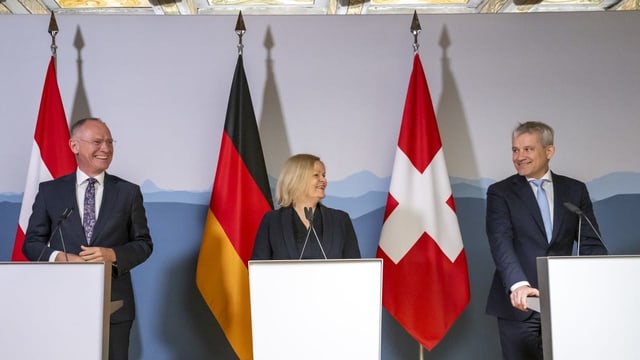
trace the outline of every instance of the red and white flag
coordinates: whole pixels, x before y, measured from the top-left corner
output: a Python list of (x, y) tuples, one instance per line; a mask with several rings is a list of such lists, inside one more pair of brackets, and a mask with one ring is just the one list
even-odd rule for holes
[(437, 123), (424, 71), (418, 54), (416, 52), (408, 89), (400, 131), (377, 256), (383, 259), (383, 306), (421, 345), (430, 350), (438, 344), (469, 302), (470, 294), (467, 264)]
[(27, 261), (22, 252), (22, 246), (24, 242), (25, 233), (32, 210), (32, 205), (38, 190), (39, 183), (45, 181), (54, 179), (74, 171), (76, 167), (76, 161), (69, 146), (69, 130), (58, 86), (55, 68), (55, 58), (51, 56), (45, 80), (35, 131), (26, 183), (12, 255), (12, 261)]

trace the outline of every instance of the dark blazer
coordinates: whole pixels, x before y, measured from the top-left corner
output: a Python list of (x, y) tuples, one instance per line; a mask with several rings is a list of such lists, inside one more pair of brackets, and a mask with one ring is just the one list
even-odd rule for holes
[[(111, 315), (111, 323), (131, 321), (135, 318), (135, 305), (130, 270), (145, 261), (151, 254), (153, 246), (148, 227), (141, 192), (138, 186), (113, 175), (105, 174), (102, 203), (92, 236), (91, 246), (112, 248), (116, 252), (117, 263), (113, 268), (111, 291), (111, 300), (123, 300), (123, 307)], [(54, 250), (64, 251), (58, 231), (53, 235), (49, 248), (45, 245), (65, 209), (70, 208), (75, 209), (61, 226), (66, 252), (76, 254), (81, 251), (80, 245), (88, 246), (81, 219), (77, 210), (78, 204), (76, 197), (76, 172), (55, 180), (41, 183), (33, 205), (33, 209), (25, 236), (23, 252), (30, 261), (47, 261)]]
[[(283, 207), (266, 213), (263, 217), (256, 236), (252, 257), (253, 260), (298, 260), (300, 255), (295, 243), (292, 219), (294, 212), (293, 207)], [(326, 206), (319, 204), (323, 222), (323, 248), (328, 259), (353, 259), (361, 257), (356, 235), (349, 215), (343, 211), (326, 207)]]
[[(486, 229), (491, 251), (496, 267), (488, 298), (486, 310), (487, 314), (513, 320), (524, 320), (530, 316), (530, 311), (523, 312), (512, 307), (510, 300), (510, 286), (521, 281), (528, 281), (532, 287), (538, 288), (536, 258), (548, 256), (570, 256), (578, 234), (578, 215), (569, 211), (563, 204), (569, 202), (579, 207), (590, 220), (596, 228), (598, 227), (593, 211), (592, 204), (585, 184), (574, 179), (552, 173), (554, 196), (553, 228), (551, 241), (547, 243), (542, 217), (536, 201), (535, 194), (524, 176), (514, 175), (490, 186), (487, 193)], [(606, 248), (599, 240), (586, 221), (582, 222), (580, 255), (598, 255), (607, 254)]]

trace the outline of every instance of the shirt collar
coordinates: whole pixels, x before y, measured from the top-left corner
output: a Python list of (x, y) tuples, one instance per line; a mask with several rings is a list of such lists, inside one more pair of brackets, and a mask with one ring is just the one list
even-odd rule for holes
[[(76, 172), (77, 185), (79, 185), (86, 181), (90, 177), (78, 168)], [(97, 181), (98, 184), (104, 184), (105, 173), (103, 170), (103, 172), (94, 177)]]
[[(542, 179), (548, 181), (549, 183), (553, 183), (552, 182), (551, 170), (550, 169), (539, 179)], [(526, 179), (529, 183), (533, 180), (538, 180), (532, 177), (527, 177)]]

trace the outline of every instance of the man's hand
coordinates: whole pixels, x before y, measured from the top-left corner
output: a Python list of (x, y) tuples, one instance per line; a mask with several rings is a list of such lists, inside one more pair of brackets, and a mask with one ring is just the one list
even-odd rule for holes
[(79, 256), (75, 254), (60, 252), (56, 255), (55, 262), (67, 262), (67, 258), (69, 262), (82, 262), (86, 261)]
[(91, 262), (107, 262), (116, 263), (116, 255), (114, 250), (110, 248), (98, 247), (91, 247), (81, 246), (82, 251), (78, 254), (84, 261)]
[(526, 311), (528, 310), (526, 301), (528, 297), (539, 297), (539, 290), (526, 285), (516, 288), (511, 294), (510, 298), (512, 306), (522, 311)]

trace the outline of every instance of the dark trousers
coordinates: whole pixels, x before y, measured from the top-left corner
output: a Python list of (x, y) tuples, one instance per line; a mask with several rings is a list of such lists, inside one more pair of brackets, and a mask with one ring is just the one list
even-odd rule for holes
[(527, 320), (519, 321), (498, 318), (498, 325), (503, 357), (504, 360), (543, 360), (543, 354), (542, 343), (540, 314), (534, 311), (531, 316)]
[(127, 322), (117, 323), (110, 323), (109, 342), (109, 360), (128, 360), (129, 342), (130, 333), (132, 325), (132, 321)]

